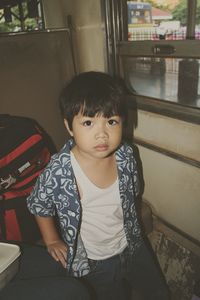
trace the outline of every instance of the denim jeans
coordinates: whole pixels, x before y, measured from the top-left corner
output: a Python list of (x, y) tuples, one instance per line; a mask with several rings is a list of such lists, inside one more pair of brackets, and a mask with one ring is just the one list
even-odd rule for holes
[(132, 288), (140, 292), (142, 300), (169, 300), (168, 291), (165, 281), (157, 263), (153, 258), (153, 255), (144, 243), (133, 258), (130, 254), (127, 249), (120, 254), (104, 260), (97, 261), (89, 260), (91, 268), (91, 272), (86, 276), (79, 279), (69, 277), (65, 269), (49, 255), (45, 248), (34, 246), (26, 246), (22, 248), (22, 252), (20, 269), (17, 275), (5, 288), (0, 291), (0, 299), (3, 300), (64, 300), (129, 300), (131, 295), (130, 292)]
[(78, 279), (67, 276), (66, 270), (48, 254), (46, 248), (37, 246), (24, 246), (22, 248), (22, 252), (19, 271), (15, 278), (4, 287), (0, 292), (0, 299), (3, 300), (90, 300), (89, 293), (86, 287)]
[(159, 266), (157, 262), (154, 258), (153, 253), (144, 242), (133, 258), (129, 253), (127, 248), (125, 249), (122, 254), (100, 261), (96, 261), (90, 260), (91, 271), (83, 280), (85, 284), (87, 284), (92, 292), (92, 300), (127, 300), (131, 298), (131, 290), (133, 289), (139, 292), (141, 300), (169, 300), (170, 298), (168, 288)]

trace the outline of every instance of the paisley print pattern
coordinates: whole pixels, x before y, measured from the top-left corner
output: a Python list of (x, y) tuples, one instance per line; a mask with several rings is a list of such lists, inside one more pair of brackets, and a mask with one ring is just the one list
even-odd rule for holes
[[(27, 199), (27, 206), (31, 213), (43, 217), (54, 216), (57, 214), (59, 218), (61, 233), (64, 241), (68, 246), (68, 253), (67, 266), (68, 272), (74, 276), (79, 277), (86, 275), (90, 270), (86, 252), (79, 232), (81, 216), (81, 208), (79, 196), (75, 178), (72, 167), (70, 157), (70, 151), (75, 143), (71, 138), (64, 146), (59, 153), (53, 155), (51, 161), (39, 177), (31, 194)], [(135, 205), (136, 197), (139, 192), (139, 187), (137, 165), (136, 161), (134, 157), (132, 148), (126, 144), (122, 144), (115, 154), (118, 167), (119, 184), (119, 188), (123, 211), (124, 219), (124, 227), (130, 253), (134, 254), (142, 242), (142, 238), (141, 231), (137, 216)]]

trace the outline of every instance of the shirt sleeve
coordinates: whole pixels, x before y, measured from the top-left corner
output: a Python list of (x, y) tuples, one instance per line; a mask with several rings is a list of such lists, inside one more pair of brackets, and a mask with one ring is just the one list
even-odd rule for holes
[(132, 166), (133, 178), (134, 190), (137, 197), (142, 195), (144, 190), (144, 181), (143, 176), (142, 163), (140, 157), (138, 148), (134, 145), (132, 146), (133, 154)]
[(55, 215), (54, 194), (55, 184), (51, 172), (51, 170), (47, 168), (42, 172), (38, 178), (34, 187), (30, 195), (28, 196), (27, 201), (27, 206), (30, 212), (35, 215), (46, 217)]

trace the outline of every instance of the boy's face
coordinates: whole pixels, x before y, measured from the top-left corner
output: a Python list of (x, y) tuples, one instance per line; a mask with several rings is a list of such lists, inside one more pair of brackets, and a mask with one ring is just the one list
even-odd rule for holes
[(71, 136), (73, 136), (76, 144), (76, 151), (78, 151), (80, 155), (87, 157), (94, 158), (104, 158), (108, 156), (116, 150), (119, 145), (121, 141), (122, 133), (122, 121), (121, 117), (117, 116), (113, 116), (109, 118), (106, 118), (101, 115), (97, 115), (93, 117), (84, 116), (80, 113), (74, 117), (72, 124), (72, 130), (69, 129), (67, 121), (65, 119), (65, 125), (67, 129)]

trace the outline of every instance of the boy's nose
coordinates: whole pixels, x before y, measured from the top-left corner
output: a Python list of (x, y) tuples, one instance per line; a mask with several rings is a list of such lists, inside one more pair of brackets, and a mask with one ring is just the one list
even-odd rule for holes
[(106, 131), (106, 126), (104, 125), (99, 125), (96, 132), (96, 137), (99, 138), (104, 138), (108, 136), (107, 129)]

